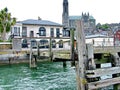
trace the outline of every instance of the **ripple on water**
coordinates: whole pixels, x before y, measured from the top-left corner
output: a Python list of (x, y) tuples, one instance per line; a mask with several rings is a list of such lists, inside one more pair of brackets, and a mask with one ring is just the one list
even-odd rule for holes
[(12, 65), (11, 67), (7, 66), (0, 68), (0, 72), (4, 72), (2, 73), (0, 73), (0, 90), (76, 90), (76, 82), (75, 73), (74, 69), (70, 67), (70, 63), (68, 63), (66, 68), (63, 68), (62, 63), (56, 62), (58, 63), (51, 63), (47, 62), (45, 63), (39, 63), (37, 69), (30, 69), (28, 65), (25, 64), (21, 65)]

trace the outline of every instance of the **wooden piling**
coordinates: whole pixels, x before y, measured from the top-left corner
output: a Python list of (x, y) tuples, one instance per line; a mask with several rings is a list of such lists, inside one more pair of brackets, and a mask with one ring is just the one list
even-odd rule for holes
[(87, 66), (87, 70), (92, 70), (96, 68), (96, 67), (94, 59), (94, 50), (93, 52), (94, 48), (93, 50), (93, 44), (86, 44), (87, 56), (87, 61), (88, 59), (86, 66), (87, 64), (86, 68)]
[(30, 43), (30, 56), (29, 60), (30, 58), (29, 62), (30, 68), (36, 68), (36, 60), (35, 59), (37, 58), (33, 57), (32, 46), (31, 41)]
[(77, 77), (78, 81), (77, 79), (78, 85), (78, 90), (87, 90), (86, 87), (87, 89), (86, 84), (87, 82), (85, 76), (85, 68), (86, 64), (85, 66), (86, 62), (86, 48), (85, 41), (85, 37), (83, 29), (83, 25), (81, 20), (76, 21), (77, 25), (75, 26), (77, 26), (76, 31), (77, 29), (77, 39), (78, 53), (78, 66), (75, 68), (77, 68), (76, 71), (77, 69), (76, 73), (77, 71), (76, 75), (77, 73)]
[(53, 57), (52, 48), (52, 38), (50, 36), (49, 43), (49, 55), (50, 61), (53, 61)]
[(9, 64), (10, 66), (11, 63), (11, 59), (13, 58), (8, 58)]
[(39, 45), (39, 40), (37, 43), (37, 55), (39, 58), (40, 54)]
[(118, 53), (112, 53), (113, 57), (114, 55), (114, 60), (115, 66), (120, 66), (120, 59), (118, 55)]
[(32, 45), (30, 41), (30, 51), (29, 62), (30, 68), (32, 65), (31, 66), (32, 59)]
[[(113, 53), (115, 66), (118, 67), (120, 67), (120, 58), (118, 54), (119, 53)], [(114, 86), (114, 90), (120, 90), (120, 84), (115, 84)], [(116, 74), (113, 74), (113, 78), (118, 77), (120, 76), (120, 73)]]
[(75, 62), (74, 55), (75, 51), (74, 53), (74, 30), (76, 29), (72, 28), (70, 30), (70, 38), (71, 50), (70, 55), (71, 53), (71, 66), (75, 66)]
[(66, 67), (67, 66), (66, 61), (63, 61), (63, 67)]

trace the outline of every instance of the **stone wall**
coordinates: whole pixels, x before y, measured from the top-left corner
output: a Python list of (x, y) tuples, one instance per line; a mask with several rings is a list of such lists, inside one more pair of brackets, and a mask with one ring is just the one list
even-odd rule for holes
[(12, 49), (12, 44), (9, 42), (0, 42), (0, 50), (3, 50)]

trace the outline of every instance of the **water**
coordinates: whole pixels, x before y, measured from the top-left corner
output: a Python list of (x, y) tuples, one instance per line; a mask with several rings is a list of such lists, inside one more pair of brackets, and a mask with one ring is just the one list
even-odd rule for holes
[(63, 68), (62, 62), (40, 62), (38, 65), (37, 69), (30, 69), (28, 64), (19, 64), (8, 66), (10, 65), (0, 66), (0, 90), (76, 90), (77, 85), (76, 84), (76, 79), (75, 70), (70, 66), (70, 62), (67, 62), (67, 67), (65, 68)]

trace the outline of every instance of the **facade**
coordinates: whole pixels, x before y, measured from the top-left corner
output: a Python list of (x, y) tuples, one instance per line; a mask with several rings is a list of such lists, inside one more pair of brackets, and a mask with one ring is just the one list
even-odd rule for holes
[(92, 35), (86, 36), (86, 43), (89, 43), (94, 45), (95, 46), (114, 46), (114, 38), (113, 37), (109, 37), (105, 35), (99, 34), (95, 34), (97, 35)]
[[(64, 45), (62, 42), (66, 40), (69, 40), (69, 37), (68, 39), (61, 39), (61, 37), (63, 37), (63, 25), (50, 21), (44, 20), (37, 20), (30, 19), (26, 20), (23, 21), (19, 22), (18, 22), (13, 26), (11, 31), (11, 35), (14, 35), (14, 38), (22, 38), (22, 45), (23, 49), (25, 47), (29, 47), (30, 43), (30, 41), (33, 42), (32, 45), (35, 46), (37, 42), (38, 41), (40, 45), (43, 45), (39, 47), (42, 48), (49, 48), (49, 41), (51, 37), (52, 39), (52, 41), (54, 44), (52, 47), (55, 48), (60, 49), (58, 48), (63, 49), (70, 49), (70, 45), (68, 43), (64, 43)], [(55, 43), (59, 42), (60, 42), (59, 44), (55, 44)], [(42, 46), (44, 45), (46, 44), (46, 46)], [(65, 38), (65, 35), (64, 37)]]
[(120, 30), (117, 30), (114, 35), (114, 45), (116, 46), (120, 46)]

